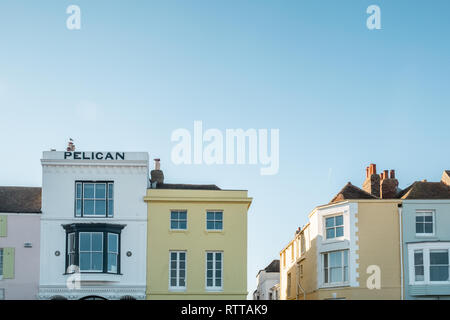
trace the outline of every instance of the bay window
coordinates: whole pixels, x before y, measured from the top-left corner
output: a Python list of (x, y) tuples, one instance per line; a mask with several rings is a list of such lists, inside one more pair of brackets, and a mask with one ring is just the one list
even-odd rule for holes
[(446, 242), (434, 243), (431, 242), (427, 243), (410, 244), (408, 248), (409, 256), (409, 266), (410, 284), (450, 284), (450, 263), (449, 259), (450, 247), (450, 243)]
[(66, 231), (66, 269), (68, 273), (75, 271), (74, 266), (78, 266), (80, 273), (107, 273), (120, 274), (120, 235), (124, 225), (100, 223), (94, 223), (92, 224), (71, 224), (62, 226)]
[(336, 215), (338, 216), (326, 217), (325, 220), (325, 229), (326, 239), (332, 239), (342, 237), (344, 236), (344, 228), (343, 215)]

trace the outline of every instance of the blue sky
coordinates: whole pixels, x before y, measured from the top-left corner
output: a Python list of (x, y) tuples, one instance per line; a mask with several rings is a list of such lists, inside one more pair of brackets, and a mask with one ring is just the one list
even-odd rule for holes
[[(277, 257), (280, 250), (292, 237), (296, 228), (306, 223), (308, 214), (315, 206), (326, 203), (349, 181), (358, 186), (362, 185), (366, 165), (372, 162), (380, 169), (396, 169), (401, 188), (420, 178), (438, 182), (444, 169), (450, 169), (450, 79), (449, 2), (445, 0), (426, 1), (384, 0), (300, 1), (237, 0), (219, 1), (33, 1), (5, 0), (0, 2), (0, 147), (0, 185), (40, 186), (41, 182), (40, 156), (42, 151), (52, 148), (63, 149), (69, 137), (73, 137), (79, 150), (149, 151), (151, 158), (160, 157), (167, 182), (214, 183), (223, 188), (247, 189), (254, 200), (249, 215), (248, 290), (254, 291), (256, 272)], [(202, 120), (204, 128), (280, 129), (280, 170), (276, 176), (259, 176), (259, 166), (215, 165), (175, 165), (170, 162), (171, 134), (177, 128), (193, 129), (194, 120)], [(71, 3), (81, 7), (81, 30), (71, 31), (66, 28), (66, 9)], [(366, 8), (374, 3), (381, 7), (381, 30), (368, 30)]]

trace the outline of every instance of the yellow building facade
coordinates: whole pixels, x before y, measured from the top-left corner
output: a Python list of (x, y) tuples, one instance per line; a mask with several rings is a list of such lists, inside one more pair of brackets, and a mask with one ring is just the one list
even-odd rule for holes
[(402, 201), (394, 199), (363, 199), (340, 201), (315, 208), (308, 216), (309, 220), (308, 224), (297, 230), (293, 239), (280, 253), (280, 300), (293, 300), (312, 299), (316, 300), (329, 299), (341, 299), (356, 300), (373, 299), (401, 299), (401, 287), (402, 275), (401, 270), (399, 205)]
[(216, 189), (212, 190), (196, 189), (188, 185), (179, 185), (175, 187), (162, 184), (158, 187), (148, 189), (145, 199), (148, 209), (147, 270), (147, 299), (247, 299), (247, 213), (252, 201), (248, 196), (247, 191)]

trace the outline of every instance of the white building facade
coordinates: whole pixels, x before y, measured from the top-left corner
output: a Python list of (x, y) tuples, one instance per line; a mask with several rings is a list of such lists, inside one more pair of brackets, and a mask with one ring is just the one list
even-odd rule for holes
[(147, 208), (143, 200), (149, 183), (149, 161), (147, 152), (105, 152), (45, 151), (41, 160), (43, 174), (42, 185), (41, 249), (40, 256), (41, 266), (38, 298), (43, 299), (145, 299), (146, 274)]

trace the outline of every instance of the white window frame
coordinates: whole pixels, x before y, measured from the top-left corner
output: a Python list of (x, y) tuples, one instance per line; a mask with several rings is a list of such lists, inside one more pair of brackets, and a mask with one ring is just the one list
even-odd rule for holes
[[(431, 237), (435, 235), (436, 224), (435, 217), (435, 211), (433, 210), (417, 210), (414, 217), (414, 225), (415, 235), (418, 237)], [(432, 219), (432, 233), (417, 233), (416, 230), (417, 226), (417, 222), (416, 220), (418, 216), (428, 216), (431, 215)], [(424, 224), (426, 223), (424, 222), (423, 222)]]
[[(170, 292), (171, 291), (184, 291), (186, 290), (187, 282), (187, 251), (179, 250), (170, 250), (169, 253), (169, 264), (168, 271), (169, 269), (168, 278), (169, 283), (168, 283)], [(172, 253), (176, 253), (176, 281), (177, 285), (172, 287), (171, 282), (171, 273)], [(185, 258), (184, 261), (185, 265), (184, 272), (185, 270), (184, 282), (184, 286), (179, 285), (181, 279), (180, 274), (180, 261), (181, 263), (180, 257), (180, 253), (184, 253)]]
[[(408, 256), (409, 278), (409, 285), (450, 285), (450, 275), (448, 281), (430, 281), (430, 251), (439, 250), (447, 250), (449, 255), (449, 273), (450, 271), (450, 242), (431, 242), (427, 243), (417, 243), (408, 245)], [(416, 281), (415, 276), (414, 251), (422, 250), (423, 254), (424, 274), (424, 281)]]
[[(178, 209), (172, 209), (174, 210), (170, 210), (170, 217), (169, 215), (170, 223), (170, 227), (169, 225), (171, 231), (187, 231), (188, 229), (188, 211), (184, 209), (176, 210)], [(179, 227), (180, 221), (184, 221), (185, 220), (180, 220), (179, 215), (179, 213), (184, 212), (186, 213), (186, 228), (172, 228), (172, 213), (177, 212), (178, 214), (178, 218), (173, 221), (176, 221)]]
[[(224, 261), (224, 252), (222, 251), (206, 251), (205, 258), (205, 287), (206, 291), (223, 291), (224, 277), (224, 267), (223, 269)], [(207, 262), (208, 264), (208, 253), (212, 253), (213, 255), (213, 270), (212, 268), (213, 276), (213, 286), (208, 286), (207, 279), (208, 279), (207, 275), (208, 267)], [(216, 256), (217, 252), (221, 254), (221, 286), (216, 286)]]
[[(224, 231), (224, 214), (223, 210), (215, 210), (211, 209), (206, 211), (205, 220), (205, 230), (208, 232), (220, 232)], [(214, 227), (213, 229), (209, 229), (208, 226), (208, 213), (214, 213), (214, 218), (213, 223), (214, 221)], [(215, 226), (215, 222), (217, 222), (220, 221), (222, 224), (222, 228), (220, 229), (216, 229)], [(222, 220), (217, 220), (215, 218), (215, 214), (217, 213), (222, 213)]]
[[(341, 250), (335, 250), (321, 253), (321, 282), (323, 287), (331, 287), (348, 286), (350, 282), (350, 249), (343, 249)], [(329, 254), (336, 252), (341, 252), (342, 256), (342, 262), (341, 266), (342, 270), (342, 281), (338, 282), (330, 282), (331, 277), (330, 272), (330, 261)], [(345, 269), (344, 252), (347, 252), (347, 280), (345, 280)], [(328, 255), (328, 265), (327, 270), (325, 270), (325, 255)], [(325, 282), (325, 272), (327, 272), (328, 282)]]
[[(338, 241), (344, 239), (345, 235), (345, 214), (341, 212), (336, 214), (324, 215), (323, 218), (323, 236), (325, 240), (326, 241)], [(327, 227), (326, 224), (326, 220), (329, 218), (335, 218), (339, 216), (342, 216), (342, 225), (335, 225), (332, 227)], [(328, 238), (327, 233), (328, 228), (329, 229), (335, 229), (335, 237), (331, 238)], [(342, 236), (336, 236), (336, 230), (338, 227), (342, 227), (343, 232)]]
[[(79, 266), (80, 272), (89, 273), (103, 273), (104, 267), (104, 261), (103, 259), (105, 246), (104, 248), (104, 233), (102, 232), (98, 232), (82, 231), (84, 232), (79, 232), (79, 241), (78, 246), (79, 244), (79, 251), (78, 249), (79, 255)], [(102, 254), (102, 269), (100, 270), (82, 270), (81, 267), (81, 253), (90, 253), (91, 255), (91, 267), (92, 265), (92, 253), (99, 253), (101, 252)], [(91, 234), (91, 251), (81, 251), (81, 234)], [(101, 235), (102, 245), (101, 244), (102, 251), (93, 251), (92, 248), (92, 235), (95, 234), (99, 234)]]
[[(73, 265), (75, 265), (76, 249), (76, 233), (74, 232), (72, 232), (68, 234), (67, 249), (68, 263), (69, 267)], [(73, 251), (70, 250), (71, 237), (72, 237)], [(70, 263), (71, 257), (72, 254), (72, 263)]]

